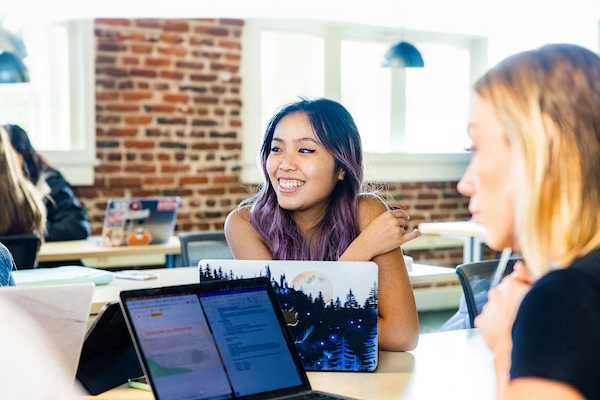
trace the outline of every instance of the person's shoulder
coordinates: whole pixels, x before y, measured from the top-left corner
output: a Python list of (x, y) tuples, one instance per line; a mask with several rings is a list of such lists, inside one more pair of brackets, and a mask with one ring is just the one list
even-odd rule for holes
[(250, 207), (248, 206), (246, 207), (239, 207), (230, 212), (225, 220), (224, 229), (227, 236), (242, 232), (255, 231), (251, 223), (250, 212)]
[(359, 227), (361, 228), (367, 225), (375, 218), (384, 212), (388, 211), (388, 207), (385, 201), (378, 195), (374, 193), (364, 193), (359, 196), (358, 203), (358, 213)]

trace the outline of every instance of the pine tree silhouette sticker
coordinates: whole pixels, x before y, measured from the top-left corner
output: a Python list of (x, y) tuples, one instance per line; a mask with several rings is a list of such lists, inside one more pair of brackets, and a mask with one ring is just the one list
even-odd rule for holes
[(346, 297), (346, 301), (344, 304), (344, 308), (349, 308), (356, 309), (360, 308), (360, 306), (356, 299), (355, 295), (353, 294), (352, 289), (349, 289), (349, 292)]

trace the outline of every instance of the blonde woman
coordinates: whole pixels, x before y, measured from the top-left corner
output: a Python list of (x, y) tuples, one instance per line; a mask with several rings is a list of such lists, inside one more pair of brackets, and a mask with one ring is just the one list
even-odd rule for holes
[(35, 188), (23, 175), (18, 165), (17, 157), (9, 139), (8, 135), (4, 128), (0, 127), (0, 203), (1, 207), (0, 222), (0, 236), (33, 233), (38, 233), (43, 236), (46, 218), (46, 210), (40, 195)]
[(600, 58), (589, 50), (573, 45), (547, 45), (538, 50), (521, 53), (504, 60), (475, 84), (476, 96), (468, 128), (473, 146), (473, 157), (468, 169), (458, 185), (459, 192), (471, 197), (469, 207), (474, 219), (487, 227), (486, 242), (493, 248), (518, 247), (524, 257), (524, 264), (517, 264), (515, 272), (489, 293), (489, 301), (475, 322), (495, 356), (498, 395), (499, 399), (600, 399), (600, 200)]

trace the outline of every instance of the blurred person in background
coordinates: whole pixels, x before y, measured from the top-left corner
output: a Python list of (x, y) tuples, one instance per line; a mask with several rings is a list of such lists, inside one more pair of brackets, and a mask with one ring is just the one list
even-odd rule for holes
[(26, 132), (19, 125), (4, 125), (9, 134), (11, 143), (18, 156), (24, 174), (36, 187), (42, 196), (47, 210), (45, 241), (58, 241), (86, 239), (91, 233), (86, 211), (71, 189), (69, 184), (59, 171), (52, 167), (44, 157), (33, 148)]

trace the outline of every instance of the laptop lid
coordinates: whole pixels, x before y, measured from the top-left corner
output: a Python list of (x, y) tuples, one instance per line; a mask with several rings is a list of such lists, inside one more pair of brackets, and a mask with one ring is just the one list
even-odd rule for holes
[(269, 398), (310, 390), (310, 385), (278, 309), (277, 299), (267, 279), (260, 278), (246, 280), (224, 281), (120, 292), (121, 306), (139, 358), (157, 400), (210, 399), (244, 398), (249, 399)]
[(8, 287), (0, 290), (0, 297), (11, 302), (30, 316), (32, 320), (36, 321), (56, 347), (58, 356), (64, 365), (70, 377), (74, 379), (85, 334), (89, 317), (94, 287), (94, 283), (81, 283), (77, 284), (19, 287)]
[(107, 204), (102, 235), (104, 246), (136, 245), (166, 243), (173, 234), (178, 209), (180, 201), (179, 197), (159, 197), (155, 198), (128, 198), (110, 199)]
[(262, 276), (268, 277), (277, 295), (299, 355), (306, 370), (365, 371), (372, 371), (376, 369), (378, 361), (377, 319), (378, 299), (378, 266), (373, 262), (292, 261), (255, 260), (202, 260), (199, 264), (200, 280), (251, 278)]

